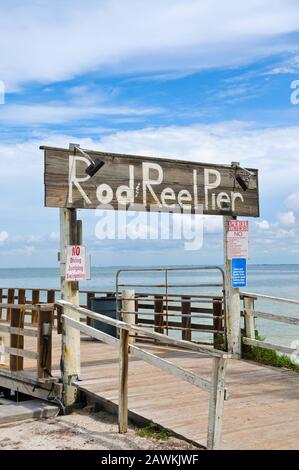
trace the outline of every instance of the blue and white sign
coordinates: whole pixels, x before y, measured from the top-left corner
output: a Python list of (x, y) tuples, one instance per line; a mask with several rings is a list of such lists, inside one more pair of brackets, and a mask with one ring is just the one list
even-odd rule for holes
[(232, 284), (232, 287), (235, 288), (246, 287), (247, 283), (247, 262), (246, 258), (233, 258), (231, 261)]

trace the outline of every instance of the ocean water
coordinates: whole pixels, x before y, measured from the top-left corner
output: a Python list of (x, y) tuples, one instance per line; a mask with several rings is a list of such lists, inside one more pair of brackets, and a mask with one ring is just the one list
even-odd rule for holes
[[(265, 294), (299, 300), (299, 265), (251, 265), (248, 269), (248, 284), (245, 291)], [(59, 288), (59, 270), (55, 268), (30, 268), (18, 269), (10, 268), (8, 269), (0, 269), (0, 287), (31, 288)], [(169, 291), (170, 293), (193, 294), (207, 294), (220, 295), (222, 287), (198, 287), (199, 284), (221, 283), (221, 277), (218, 272), (204, 271), (188, 271), (187, 266), (185, 271), (169, 272), (168, 277)], [(268, 340), (280, 344), (289, 345), (295, 340), (299, 340), (299, 326), (293, 326), (262, 319), (257, 319), (256, 324), (258, 332)], [(165, 274), (157, 272), (127, 272), (120, 275), (120, 283), (132, 288), (137, 284), (141, 287), (135, 287), (136, 292), (165, 292), (165, 288), (156, 287), (165, 283)], [(91, 280), (80, 283), (80, 289), (99, 290), (115, 290), (117, 267), (94, 267), (91, 271)], [(299, 306), (264, 300), (258, 300), (255, 305), (255, 309), (273, 313), (278, 313), (282, 315), (291, 315), (299, 318)], [(202, 339), (207, 339), (207, 335), (202, 335)]]

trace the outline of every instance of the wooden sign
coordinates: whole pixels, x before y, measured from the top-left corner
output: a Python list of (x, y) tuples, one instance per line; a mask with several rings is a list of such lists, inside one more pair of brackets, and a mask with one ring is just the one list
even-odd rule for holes
[[(170, 159), (163, 159), (130, 155), (115, 154), (103, 152), (85, 151), (94, 161), (97, 157), (105, 163), (94, 176), (90, 177), (85, 171), (90, 164), (89, 160), (77, 150), (73, 150), (47, 147), (41, 147), (45, 152), (45, 205), (49, 207), (72, 208), (97, 208), (133, 210), (141, 211), (158, 210), (169, 212), (183, 211), (217, 215), (253, 216), (259, 217), (258, 180), (258, 170), (254, 169), (245, 170), (227, 165), (208, 164)], [(246, 188), (240, 186), (240, 177), (246, 182)]]

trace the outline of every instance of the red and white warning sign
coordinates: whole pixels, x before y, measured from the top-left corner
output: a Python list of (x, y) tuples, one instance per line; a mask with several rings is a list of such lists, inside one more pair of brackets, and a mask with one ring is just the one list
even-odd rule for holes
[(77, 245), (72, 246), (67, 246), (66, 261), (66, 281), (76, 281), (85, 280), (89, 279), (89, 261), (87, 251), (85, 246)]
[(230, 220), (227, 235), (227, 255), (228, 259), (237, 258), (248, 258), (249, 256), (248, 228), (248, 221)]

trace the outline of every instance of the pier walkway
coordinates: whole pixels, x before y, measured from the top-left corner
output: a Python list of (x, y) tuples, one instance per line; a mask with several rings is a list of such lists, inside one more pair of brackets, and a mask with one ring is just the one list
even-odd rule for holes
[[(229, 399), (225, 402), (224, 411), (222, 445), (222, 449), (299, 449), (299, 398), (298, 373), (271, 367), (266, 367), (241, 360), (230, 360), (226, 377), (226, 386), (229, 391)], [(208, 394), (186, 382), (131, 356), (129, 363), (129, 411), (135, 415), (155, 422), (205, 447), (206, 440), (208, 413)], [(81, 335), (81, 381), (77, 383), (79, 389), (117, 413), (118, 389), (118, 352), (112, 347)], [(211, 371), (211, 359), (195, 353), (143, 343), (142, 347), (187, 369), (209, 379)], [(61, 337), (53, 332), (53, 375), (59, 376), (59, 364), (61, 349)], [(28, 367), (24, 371), (30, 373), (30, 360), (27, 360)], [(32, 351), (36, 347), (29, 337), (27, 343), (32, 342)], [(32, 360), (32, 375), (35, 372)]]

